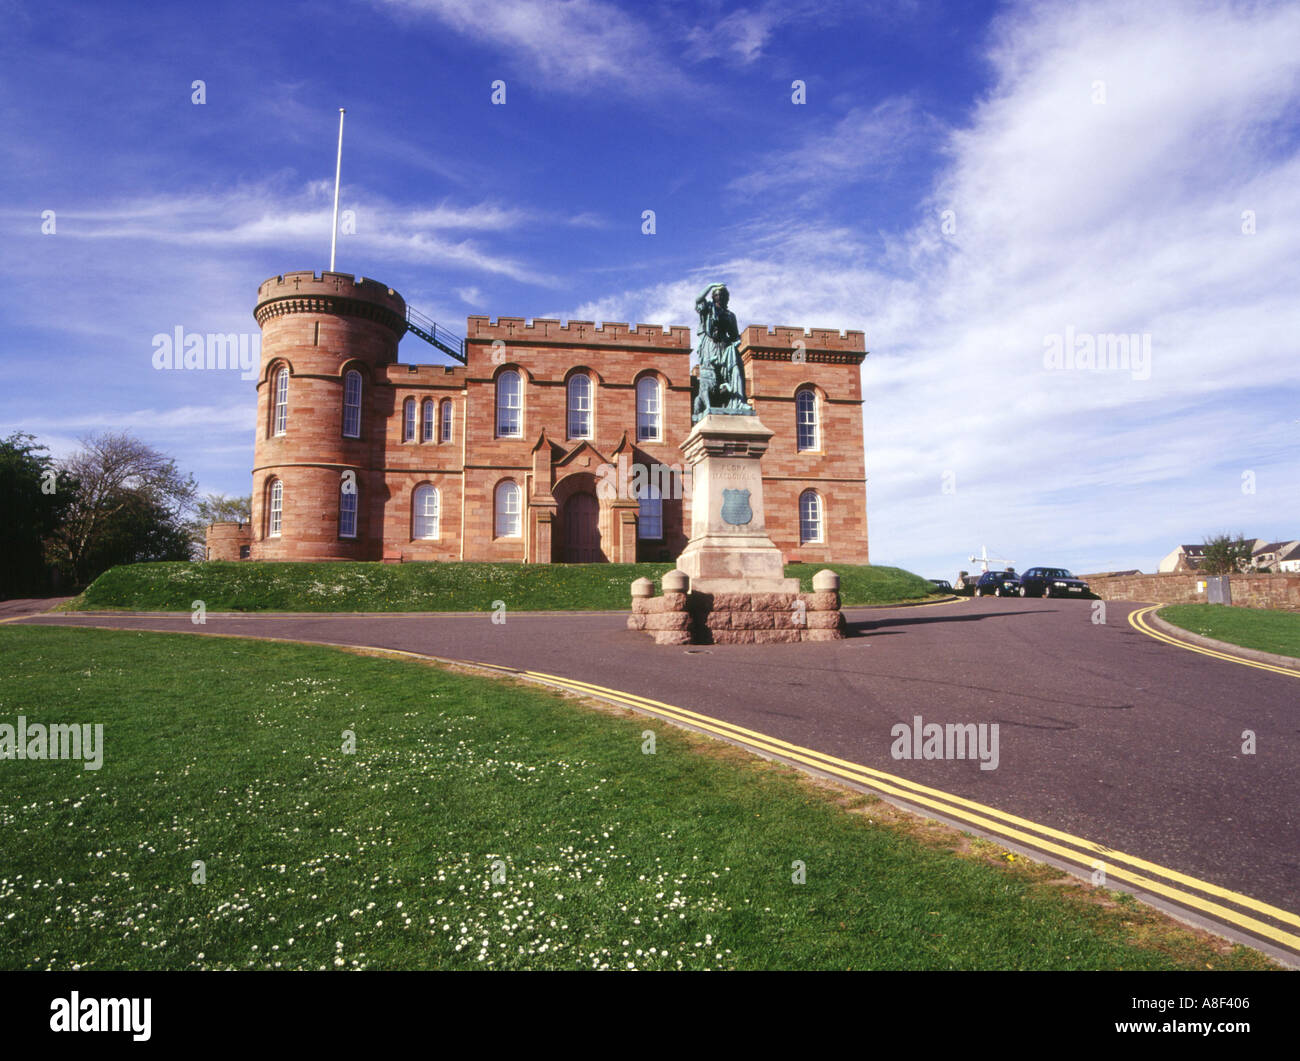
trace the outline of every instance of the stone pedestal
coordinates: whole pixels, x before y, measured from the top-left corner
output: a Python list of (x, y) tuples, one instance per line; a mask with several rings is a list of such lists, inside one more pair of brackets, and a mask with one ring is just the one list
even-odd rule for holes
[(814, 593), (800, 593), (800, 579), (784, 577), (783, 557), (765, 531), (761, 459), (773, 434), (754, 416), (710, 414), (700, 420), (680, 447), (691, 468), (692, 535), (674, 570), (663, 577), (663, 595), (655, 598), (653, 584), (646, 578), (633, 583), (629, 628), (650, 633), (659, 644), (751, 644), (841, 640), (846, 634), (835, 572), (826, 569), (814, 576)]
[(762, 425), (757, 416), (710, 414), (700, 419), (680, 447), (691, 470), (691, 537), (676, 566), (689, 577), (691, 592), (714, 594), (745, 593), (799, 593), (798, 579), (785, 579), (782, 555), (765, 532), (763, 490), (760, 461), (774, 432)]

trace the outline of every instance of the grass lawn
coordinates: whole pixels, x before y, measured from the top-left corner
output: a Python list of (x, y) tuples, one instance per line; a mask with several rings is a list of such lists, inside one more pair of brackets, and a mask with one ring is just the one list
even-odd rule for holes
[[(997, 846), (930, 829), (877, 801), (821, 787), (789, 770), (649, 719), (596, 710), (550, 692), (406, 661), (315, 647), (130, 632), (0, 626), (0, 721), (103, 723), (103, 767), (92, 772), (76, 761), (0, 760), (0, 967), (149, 969), (518, 968), (1264, 968), (1258, 952), (1195, 936), (1128, 897), (1093, 889), (1044, 866), (1001, 863)], [(345, 729), (356, 732), (355, 754), (342, 752)], [(654, 755), (642, 752), (647, 728), (658, 736)], [(194, 883), (195, 860), (205, 862), (206, 882)], [(806, 883), (793, 883), (796, 860), (806, 866)]]
[(1292, 657), (1300, 658), (1300, 613), (1209, 604), (1165, 605), (1157, 614), (1167, 622), (1197, 634), (1244, 647)]
[[(489, 611), (499, 599), (513, 612), (561, 610), (630, 610), (630, 585), (636, 578), (649, 577), (657, 583), (672, 563), (551, 565), (460, 562), (390, 564), (350, 562), (309, 563), (213, 562), (142, 563), (114, 568), (100, 576), (84, 593), (66, 606), (67, 610), (190, 610), (195, 600), (203, 600), (208, 611)], [(844, 605), (884, 603), (923, 598), (938, 591), (924, 579), (898, 568), (863, 565), (832, 565), (842, 576), (842, 598)], [(787, 565), (787, 576), (799, 577), (806, 591), (821, 565)]]

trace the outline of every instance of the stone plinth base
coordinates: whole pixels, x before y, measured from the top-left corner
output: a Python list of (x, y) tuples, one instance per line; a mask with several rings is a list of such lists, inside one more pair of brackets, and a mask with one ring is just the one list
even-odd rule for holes
[(751, 591), (707, 592), (688, 590), (688, 579), (679, 571), (668, 572), (663, 578), (664, 594), (655, 598), (653, 584), (646, 578), (633, 583), (632, 615), (628, 619), (628, 629), (648, 632), (658, 644), (749, 644), (839, 640), (846, 637), (836, 574), (828, 569), (814, 577), (814, 593), (798, 593), (798, 579), (781, 580), (794, 583), (794, 592)]

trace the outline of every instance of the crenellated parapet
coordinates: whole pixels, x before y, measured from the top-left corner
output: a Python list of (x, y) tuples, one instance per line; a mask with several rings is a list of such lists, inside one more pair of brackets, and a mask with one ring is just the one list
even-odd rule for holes
[(802, 349), (808, 362), (861, 364), (866, 356), (864, 333), (860, 331), (780, 326), (751, 325), (742, 332), (740, 346), (743, 355), (760, 360), (791, 361), (795, 351)]
[(620, 346), (628, 348), (652, 348), (687, 353), (691, 348), (691, 330), (683, 326), (666, 327), (641, 323), (631, 327), (626, 323), (571, 320), (565, 323), (557, 319), (509, 317), (470, 316), (467, 320), (467, 339), (471, 342), (491, 342), (496, 340), (533, 345), (560, 344), (574, 346)]
[(378, 323), (390, 329), (399, 339), (406, 331), (406, 304), (401, 295), (385, 285), (370, 279), (334, 272), (297, 271), (271, 277), (259, 286), (254, 316), (261, 327), (274, 318), (290, 314), (322, 314), (360, 318)]

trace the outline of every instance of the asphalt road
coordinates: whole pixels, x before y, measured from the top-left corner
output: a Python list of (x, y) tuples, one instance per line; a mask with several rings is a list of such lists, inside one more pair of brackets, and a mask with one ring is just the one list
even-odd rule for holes
[[(1300, 680), (1171, 648), (1130, 628), (1126, 616), (1139, 605), (1109, 602), (1105, 624), (1094, 624), (1090, 601), (986, 599), (918, 609), (848, 609), (851, 638), (841, 642), (754, 646), (658, 647), (615, 614), (509, 614), (502, 625), (483, 615), (209, 616), (201, 627), (187, 616), (43, 615), (20, 622), (267, 636), (387, 647), (546, 672), (664, 701), (944, 790), (1107, 845), (1295, 912), (1300, 912), (1300, 840), (1296, 798), (1300, 788)], [(891, 728), (918, 715), (926, 722), (999, 724), (998, 768), (983, 771), (978, 761), (895, 760)], [(1256, 733), (1257, 753), (1242, 754), (1244, 730)]]

